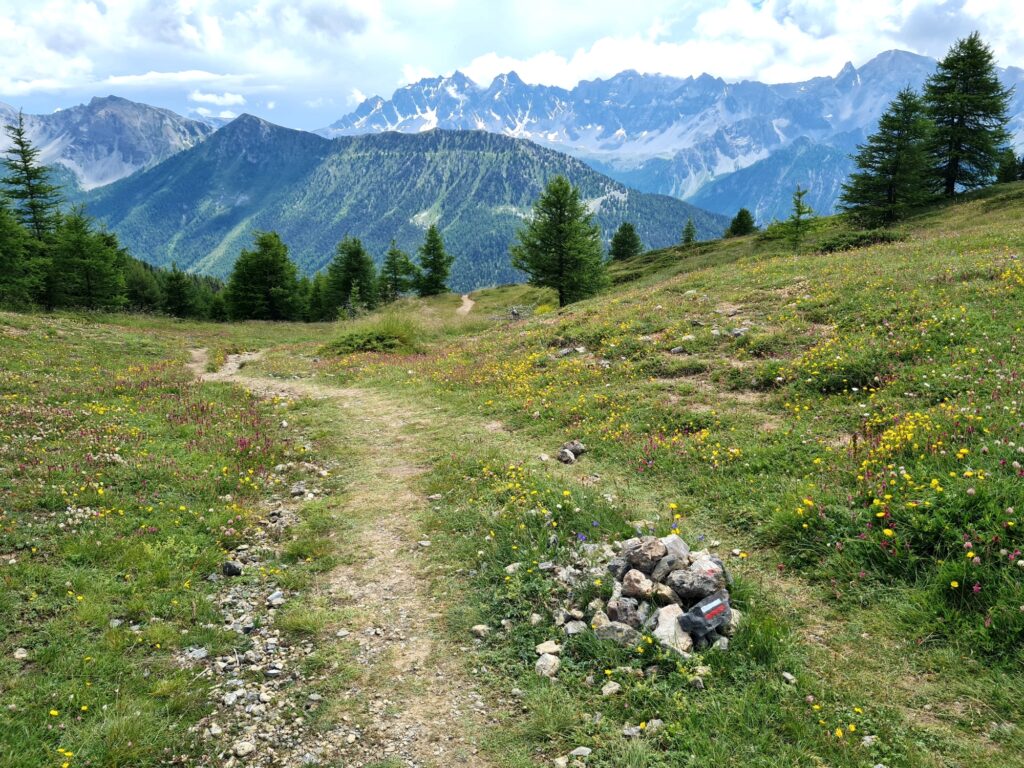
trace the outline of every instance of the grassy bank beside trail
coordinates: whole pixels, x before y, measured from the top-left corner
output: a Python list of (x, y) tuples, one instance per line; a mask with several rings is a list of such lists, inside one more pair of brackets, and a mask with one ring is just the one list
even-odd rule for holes
[[(624, 520), (654, 519), (665, 533), (676, 503), (685, 536), (714, 538), (749, 555), (731, 565), (750, 587), (752, 628), (777, 621), (777, 655), (755, 653), (759, 640), (750, 638), (744, 658), (708, 662), (724, 665), (707, 692), (686, 691), (681, 678), (657, 684), (678, 695), (670, 703), (645, 679), (629, 677), (626, 702), (596, 700), (586, 676), (601, 676), (608, 649), (570, 643), (568, 671), (554, 687), (532, 680), (530, 649), (543, 633), (529, 627), (487, 641), (487, 658), (528, 687), (526, 728), (558, 711), (573, 738), (524, 732), (520, 746), (601, 742), (588, 764), (685, 765), (702, 721), (737, 731), (736, 712), (751, 730), (736, 741), (736, 765), (1022, 765), (1020, 715), (1024, 588), (1020, 514), (1024, 444), (1022, 203), (1019, 184), (999, 187), (909, 221), (898, 241), (825, 253), (816, 248), (845, 238), (840, 220), (823, 220), (798, 256), (783, 243), (758, 236), (649, 255), (614, 268), (624, 282), (607, 294), (561, 311), (430, 344), (415, 354), (369, 352), (312, 359), (305, 372), (327, 381), (374, 386), (398, 396), (436, 402), (447, 420), (478, 418), (552, 454), (562, 441), (580, 437), (592, 450), (568, 475), (516, 452), (497, 457), (474, 445), (458, 452), (469, 463), (440, 470), (437, 488), (449, 494), (436, 522), (480, 574), (475, 588), (477, 617), (515, 616), (549, 597), (550, 580), (534, 571), (511, 593), (503, 570), (515, 545), (539, 561), (567, 553), (610, 491), (618, 501), (618, 522), (595, 533), (600, 542), (623, 536)], [(492, 478), (526, 462), (535, 491), (559, 477), (551, 491), (591, 494), (575, 520), (559, 522), (552, 551), (530, 530), (539, 502), (502, 496), (515, 478)], [(629, 720), (655, 715), (639, 702), (654, 702), (671, 735), (641, 744), (613, 736)], [(776, 672), (783, 665), (798, 666), (799, 689), (782, 688)], [(597, 710), (610, 719), (579, 732), (581, 718)], [(642, 669), (645, 660), (614, 658), (606, 668)], [(754, 737), (762, 730), (784, 734), (774, 746)]]
[[(196, 764), (206, 749), (188, 729), (211, 708), (205, 696), (209, 682), (182, 660), (185, 649), (203, 647), (213, 656), (246, 648), (246, 637), (227, 630), (211, 594), (219, 587), (207, 577), (220, 571), (226, 551), (249, 540), (259, 528), (263, 502), (288, 480), (270, 470), (278, 463), (305, 455), (304, 446), (280, 426), (291, 405), (260, 402), (235, 387), (197, 384), (182, 363), (190, 335), (210, 333), (210, 327), (135, 318), (95, 319), (0, 314), (0, 698), (0, 764), (14, 768)], [(302, 584), (302, 560), (284, 558), (245, 575), (240, 581), (251, 585)], [(249, 335), (236, 327), (234, 345)]]

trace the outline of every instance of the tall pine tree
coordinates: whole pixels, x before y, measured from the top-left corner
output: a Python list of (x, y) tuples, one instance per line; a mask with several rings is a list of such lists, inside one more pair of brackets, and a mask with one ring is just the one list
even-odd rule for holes
[(326, 290), (323, 295), (322, 302), (328, 319), (335, 320), (342, 308), (350, 313), (362, 308), (374, 308), (377, 303), (377, 281), (376, 270), (372, 259), (359, 238), (347, 236), (337, 245), (335, 255), (327, 269)]
[(517, 232), (518, 242), (511, 247), (512, 265), (526, 272), (532, 285), (552, 288), (558, 293), (559, 307), (592, 296), (608, 283), (599, 230), (576, 188), (564, 176), (556, 176), (548, 184), (534, 206), (532, 219)]
[(379, 283), (379, 297), (382, 302), (393, 302), (413, 288), (419, 277), (417, 268), (407, 253), (398, 248), (394, 240), (392, 240), (381, 268)]
[(975, 32), (955, 43), (925, 85), (924, 100), (935, 127), (931, 149), (934, 184), (943, 196), (952, 197), (959, 190), (973, 189), (990, 183), (996, 172), (1000, 153), (1008, 141), (1007, 129), (1009, 102), (1012, 91), (1004, 88), (999, 80), (992, 51)]
[(109, 310), (122, 308), (126, 300), (125, 277), (126, 255), (119, 247), (115, 238), (108, 233), (95, 231), (91, 220), (85, 215), (82, 207), (78, 206), (62, 218), (53, 235), (50, 251), (52, 255), (47, 278), (49, 303), (54, 307), (74, 307)]
[(38, 162), (39, 151), (28, 139), (23, 115), (20, 111), (16, 124), (5, 126), (11, 145), (7, 150), (4, 162), (6, 174), (0, 181), (5, 185), (8, 197), (12, 200), (19, 220), (37, 241), (44, 241), (54, 230), (57, 221), (60, 198), (60, 188), (49, 182), (49, 170)]
[(445, 249), (441, 235), (436, 225), (431, 225), (428, 229), (424, 241), (419, 250), (419, 264), (421, 272), (417, 282), (417, 291), (420, 296), (428, 296), (437, 295), (448, 291), (447, 284), (454, 258)]
[(928, 147), (931, 136), (931, 127), (922, 98), (908, 87), (899, 92), (880, 119), (877, 131), (868, 138), (853, 157), (857, 169), (843, 186), (839, 207), (864, 226), (872, 227), (888, 225), (904, 217), (909, 211), (930, 200)]
[(237, 320), (292, 320), (298, 318), (299, 310), (297, 303), (297, 270), (295, 264), (289, 259), (287, 247), (276, 232), (258, 232), (255, 239), (255, 251), (243, 250), (235, 263), (225, 291), (225, 299), (230, 316)]

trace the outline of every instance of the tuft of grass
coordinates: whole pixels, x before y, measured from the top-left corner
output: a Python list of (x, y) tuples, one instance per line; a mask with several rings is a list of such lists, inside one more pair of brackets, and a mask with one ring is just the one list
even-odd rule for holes
[(359, 352), (405, 353), (415, 353), (420, 351), (424, 334), (422, 326), (409, 314), (392, 311), (385, 311), (360, 318), (345, 324), (343, 332), (334, 340), (323, 347), (324, 354), (344, 355)]

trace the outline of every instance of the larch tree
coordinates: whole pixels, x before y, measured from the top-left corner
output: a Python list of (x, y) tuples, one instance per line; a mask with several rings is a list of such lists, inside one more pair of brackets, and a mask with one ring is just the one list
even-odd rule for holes
[(559, 307), (592, 296), (602, 289), (608, 281), (599, 229), (581, 198), (580, 192), (564, 176), (556, 176), (548, 184), (533, 208), (532, 218), (517, 233), (518, 242), (511, 247), (512, 265), (526, 272), (532, 285), (551, 288), (557, 291)]
[(377, 303), (377, 278), (376, 269), (372, 259), (360, 239), (346, 235), (337, 245), (335, 255), (327, 269), (326, 289), (321, 300), (329, 319), (335, 319), (343, 308), (350, 313), (362, 308), (374, 308)]
[(39, 151), (28, 138), (23, 115), (20, 111), (16, 123), (5, 126), (11, 145), (7, 150), (4, 162), (6, 174), (0, 181), (5, 186), (7, 195), (14, 204), (15, 213), (21, 223), (37, 241), (43, 241), (55, 230), (61, 198), (59, 187), (49, 182), (49, 170), (38, 162)]
[(454, 257), (446, 251), (440, 232), (435, 224), (428, 228), (423, 244), (419, 247), (419, 267), (421, 271), (417, 283), (417, 292), (422, 297), (437, 295), (448, 291), (448, 281)]
[(966, 38), (957, 41), (938, 65), (934, 74), (927, 80), (924, 90), (924, 101), (934, 126), (931, 154), (935, 187), (943, 196), (952, 197), (959, 191), (977, 188), (990, 183), (997, 170), (1000, 155), (1010, 138), (1007, 129), (1009, 104), (1012, 90), (1004, 88), (999, 79), (992, 50), (982, 41), (978, 33), (974, 32)]
[(392, 240), (381, 268), (379, 280), (379, 296), (382, 302), (392, 302), (413, 289), (419, 277), (419, 271), (407, 253), (398, 248), (394, 240)]
[(639, 255), (644, 252), (644, 246), (633, 224), (629, 222), (623, 222), (612, 237), (609, 249), (609, 256), (611, 260), (616, 261), (626, 260)]
[(857, 169), (843, 186), (840, 198), (840, 208), (863, 225), (871, 227), (889, 225), (905, 217), (909, 211), (924, 204), (933, 196), (929, 188), (929, 166), (928, 148), (932, 130), (923, 100), (909, 87), (899, 92), (880, 119), (878, 128), (857, 151), (853, 158)]
[(297, 268), (288, 255), (288, 249), (276, 232), (258, 232), (255, 238), (255, 249), (242, 251), (235, 263), (225, 291), (225, 299), (230, 317), (236, 320), (297, 320), (299, 310), (297, 299)]
[(757, 229), (754, 218), (750, 211), (742, 207), (732, 219), (728, 228), (725, 233), (725, 237), (737, 237), (752, 234), (757, 231)]

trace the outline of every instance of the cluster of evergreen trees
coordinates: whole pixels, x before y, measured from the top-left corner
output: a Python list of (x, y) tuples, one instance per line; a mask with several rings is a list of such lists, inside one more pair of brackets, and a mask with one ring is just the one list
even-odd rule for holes
[(161, 312), (177, 317), (215, 320), (242, 319), (330, 321), (342, 314), (375, 307), (414, 291), (423, 297), (445, 292), (453, 258), (446, 250), (436, 225), (428, 229), (417, 263), (392, 243), (379, 273), (359, 239), (348, 236), (340, 242), (328, 269), (311, 278), (301, 277), (277, 233), (256, 233), (254, 250), (242, 250), (227, 285), (215, 278), (153, 267), (130, 256), (113, 234), (98, 228), (80, 206), (63, 213), (60, 187), (51, 183), (49, 169), (38, 162), (39, 151), (28, 138), (21, 114), (16, 124), (5, 127), (12, 143), (2, 163), (6, 171), (0, 182), (0, 308), (80, 309)]
[(213, 278), (187, 275), (177, 270), (158, 270), (131, 257), (112, 233), (97, 228), (80, 206), (63, 213), (61, 189), (50, 182), (49, 170), (38, 162), (39, 151), (28, 139), (21, 114), (15, 124), (5, 127), (12, 144), (3, 161), (4, 176), (0, 177), (0, 307), (15, 309), (42, 307), (47, 309), (72, 308), (103, 310), (163, 311), (177, 316), (225, 318), (223, 303), (217, 301), (221, 283)]
[(378, 274), (372, 258), (358, 238), (346, 236), (337, 246), (334, 257), (326, 269), (311, 277), (299, 277), (297, 268), (288, 255), (287, 247), (276, 232), (256, 233), (254, 250), (243, 250), (235, 264), (224, 293), (228, 317), (237, 320), (301, 320), (311, 322), (330, 321), (391, 302), (413, 291), (423, 297), (447, 292), (447, 283), (453, 258), (445, 249), (439, 230), (431, 224), (419, 252), (418, 264), (392, 242)]
[(1021, 178), (1022, 163), (1007, 146), (1009, 135), (1006, 129), (1011, 91), (1003, 88), (998, 78), (993, 53), (976, 32), (954, 44), (919, 94), (908, 87), (900, 92), (881, 117), (877, 131), (868, 138), (853, 158), (858, 168), (843, 187), (840, 207), (863, 225), (872, 227), (889, 225), (906, 216), (908, 212), (932, 200), (987, 185), (994, 180), (1009, 181)]

